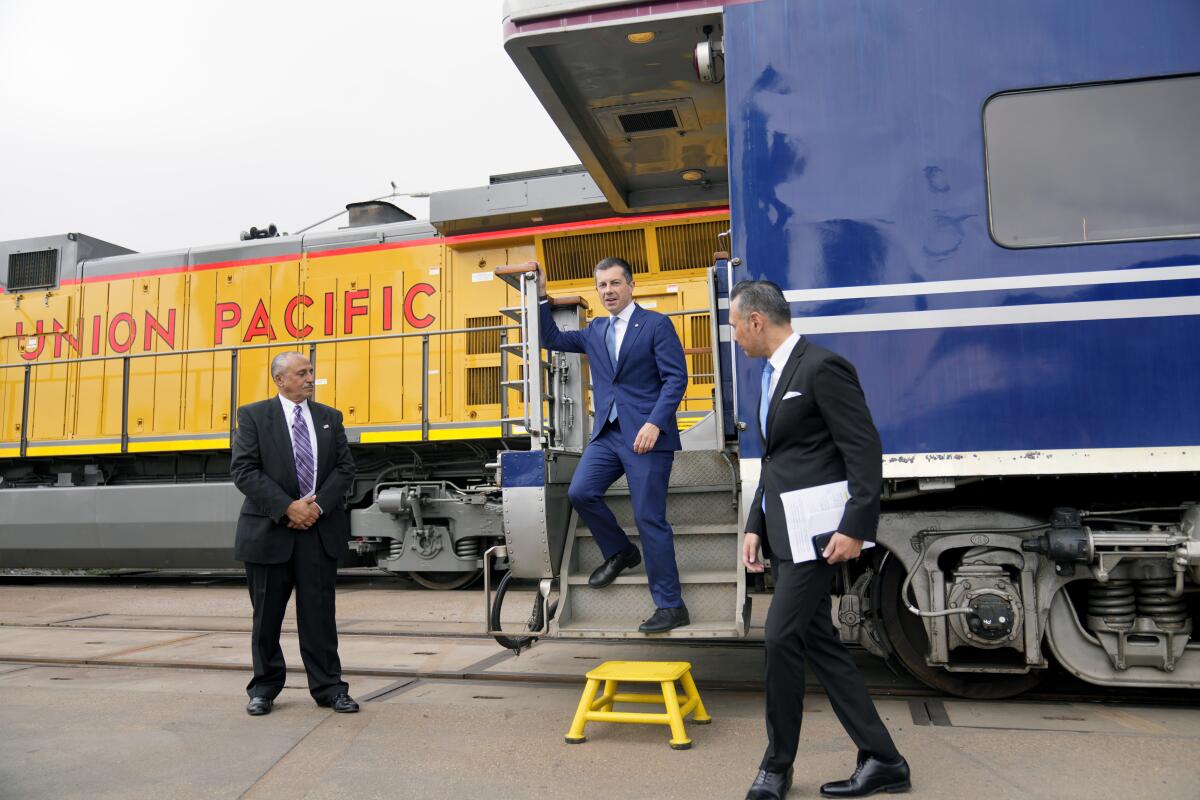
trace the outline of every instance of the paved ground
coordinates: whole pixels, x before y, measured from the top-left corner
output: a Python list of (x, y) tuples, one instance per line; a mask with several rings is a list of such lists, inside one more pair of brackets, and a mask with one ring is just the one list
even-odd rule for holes
[[(270, 716), (250, 719), (243, 711), (246, 678), (245, 589), (237, 583), (0, 582), (0, 798), (581, 798), (741, 798), (765, 743), (760, 692), (735, 688), (758, 680), (762, 653), (756, 646), (545, 642), (514, 660), (485, 639), (463, 637), (477, 628), (478, 596), (411, 591), (403, 585), (347, 586), (340, 594), (342, 653), (363, 713), (339, 716), (313, 705), (296, 673)], [(873, 684), (883, 688), (877, 704), (914, 769), (916, 796), (932, 798), (1192, 798), (1200, 795), (1200, 709), (1070, 702), (969, 702), (918, 695), (863, 656)], [(688, 751), (670, 750), (666, 728), (591, 724), (587, 744), (571, 746), (562, 741), (580, 693), (582, 672), (602, 658), (647, 657), (692, 661), (714, 724), (687, 727), (695, 745)], [(822, 781), (846, 776), (854, 753), (819, 690), (810, 695), (793, 797), (815, 796)]]

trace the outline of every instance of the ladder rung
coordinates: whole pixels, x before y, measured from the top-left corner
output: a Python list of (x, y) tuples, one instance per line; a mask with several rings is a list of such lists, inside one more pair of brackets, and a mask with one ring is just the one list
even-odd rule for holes
[(524, 342), (517, 342), (515, 343), (508, 343), (500, 345), (500, 351), (520, 352), (525, 348)]
[(500, 313), (519, 322), (523, 318), (524, 312), (523, 307), (517, 306), (519, 307), (509, 307), (497, 309)]

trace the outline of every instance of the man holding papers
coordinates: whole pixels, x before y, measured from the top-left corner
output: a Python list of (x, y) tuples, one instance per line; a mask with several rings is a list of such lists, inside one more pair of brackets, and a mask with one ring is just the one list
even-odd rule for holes
[(875, 538), (880, 506), (882, 446), (853, 367), (840, 356), (810, 343), (793, 331), (789, 306), (778, 286), (766, 281), (742, 281), (732, 289), (729, 316), (734, 339), (748, 356), (767, 358), (762, 375), (757, 427), (764, 443), (759, 487), (748, 512), (742, 558), (747, 570), (760, 573), (764, 568), (760, 547), (771, 558), (776, 588), (766, 623), (766, 724), (769, 744), (746, 800), (776, 800), (785, 796), (792, 782), (792, 766), (798, 747), (804, 696), (804, 666), (809, 664), (826, 691), (834, 710), (858, 749), (858, 765), (850, 779), (823, 784), (821, 794), (828, 797), (859, 797), (881, 791), (900, 792), (910, 789), (909, 770), (874, 707), (861, 676), (832, 625), (830, 591), (837, 563), (857, 557)]

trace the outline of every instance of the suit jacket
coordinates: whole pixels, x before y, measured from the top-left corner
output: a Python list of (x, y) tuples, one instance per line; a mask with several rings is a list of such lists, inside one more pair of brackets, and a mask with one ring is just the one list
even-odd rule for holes
[[(245, 496), (237, 524), (234, 553), (236, 560), (258, 563), (282, 563), (290, 560), (296, 531), (287, 527), (286, 511), (291, 502), (301, 497), (296, 471), (289, 424), (278, 397), (239, 407), (237, 413), (238, 425), (232, 450), (231, 473), (235, 485)], [(309, 406), (317, 439), (316, 500), (323, 512), (314, 526), (328, 555), (337, 559), (344, 552), (349, 530), (344, 499), (356, 472), (343, 425), (341, 411), (309, 400)]]
[(555, 325), (550, 301), (540, 303), (541, 346), (551, 350), (587, 354), (592, 379), (595, 416), (590, 440), (600, 433), (614, 403), (620, 420), (622, 437), (631, 450), (638, 431), (648, 421), (656, 425), (661, 433), (653, 449), (657, 451), (675, 451), (681, 449), (676, 413), (687, 385), (687, 367), (681, 343), (669, 318), (636, 305), (629, 320), (618, 354), (618, 364), (614, 372), (605, 339), (612, 317), (596, 319), (579, 331), (562, 331)]
[[(791, 560), (792, 556), (780, 493), (847, 480), (850, 494), (838, 531), (848, 536), (873, 543), (878, 525), (882, 484), (882, 445), (852, 364), (841, 357), (801, 338), (787, 361), (768, 406), (767, 426), (759, 485), (748, 514), (746, 531), (761, 534), (766, 530), (763, 546), (777, 558)], [(761, 503), (766, 496), (765, 521)], [(761, 433), (761, 423), (756, 419), (756, 429)]]

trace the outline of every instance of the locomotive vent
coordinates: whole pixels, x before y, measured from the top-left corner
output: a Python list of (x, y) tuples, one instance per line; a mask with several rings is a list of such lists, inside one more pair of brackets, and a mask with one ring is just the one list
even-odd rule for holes
[(604, 133), (612, 140), (627, 140), (643, 136), (656, 136), (668, 132), (678, 132), (682, 134), (699, 130), (699, 120), (694, 103), (689, 97), (667, 100), (617, 105), (592, 109), (594, 116)]
[(10, 253), (8, 261), (7, 292), (14, 292), (34, 289), (51, 288), (56, 284), (58, 257), (58, 249), (47, 249), (45, 250), (17, 253)]
[[(691, 349), (706, 348), (711, 348), (712, 344), (710, 315), (706, 314), (690, 315), (688, 321), (689, 345)], [(714, 384), (714, 372), (711, 352), (690, 353), (692, 381), (696, 384)]]
[[(466, 371), (467, 382), (466, 389), (466, 405), (490, 405), (499, 404), (502, 388), (500, 384), (500, 366), (487, 366), (467, 366)], [(466, 356), (493, 356), (499, 354), (500, 342), (500, 330), (480, 330), (466, 333)], [(465, 321), (467, 328), (481, 328), (501, 325), (503, 321), (501, 315), (490, 316), (468, 317)]]
[(719, 248), (719, 236), (728, 226), (727, 222), (719, 220), (660, 227), (656, 231), (659, 265), (661, 271), (707, 268), (713, 265), (713, 252)]
[(544, 260), (550, 281), (592, 279), (595, 265), (605, 257), (620, 257), (632, 266), (634, 273), (645, 273), (649, 270), (644, 233), (643, 229), (626, 229), (588, 234), (547, 238), (542, 241)]

